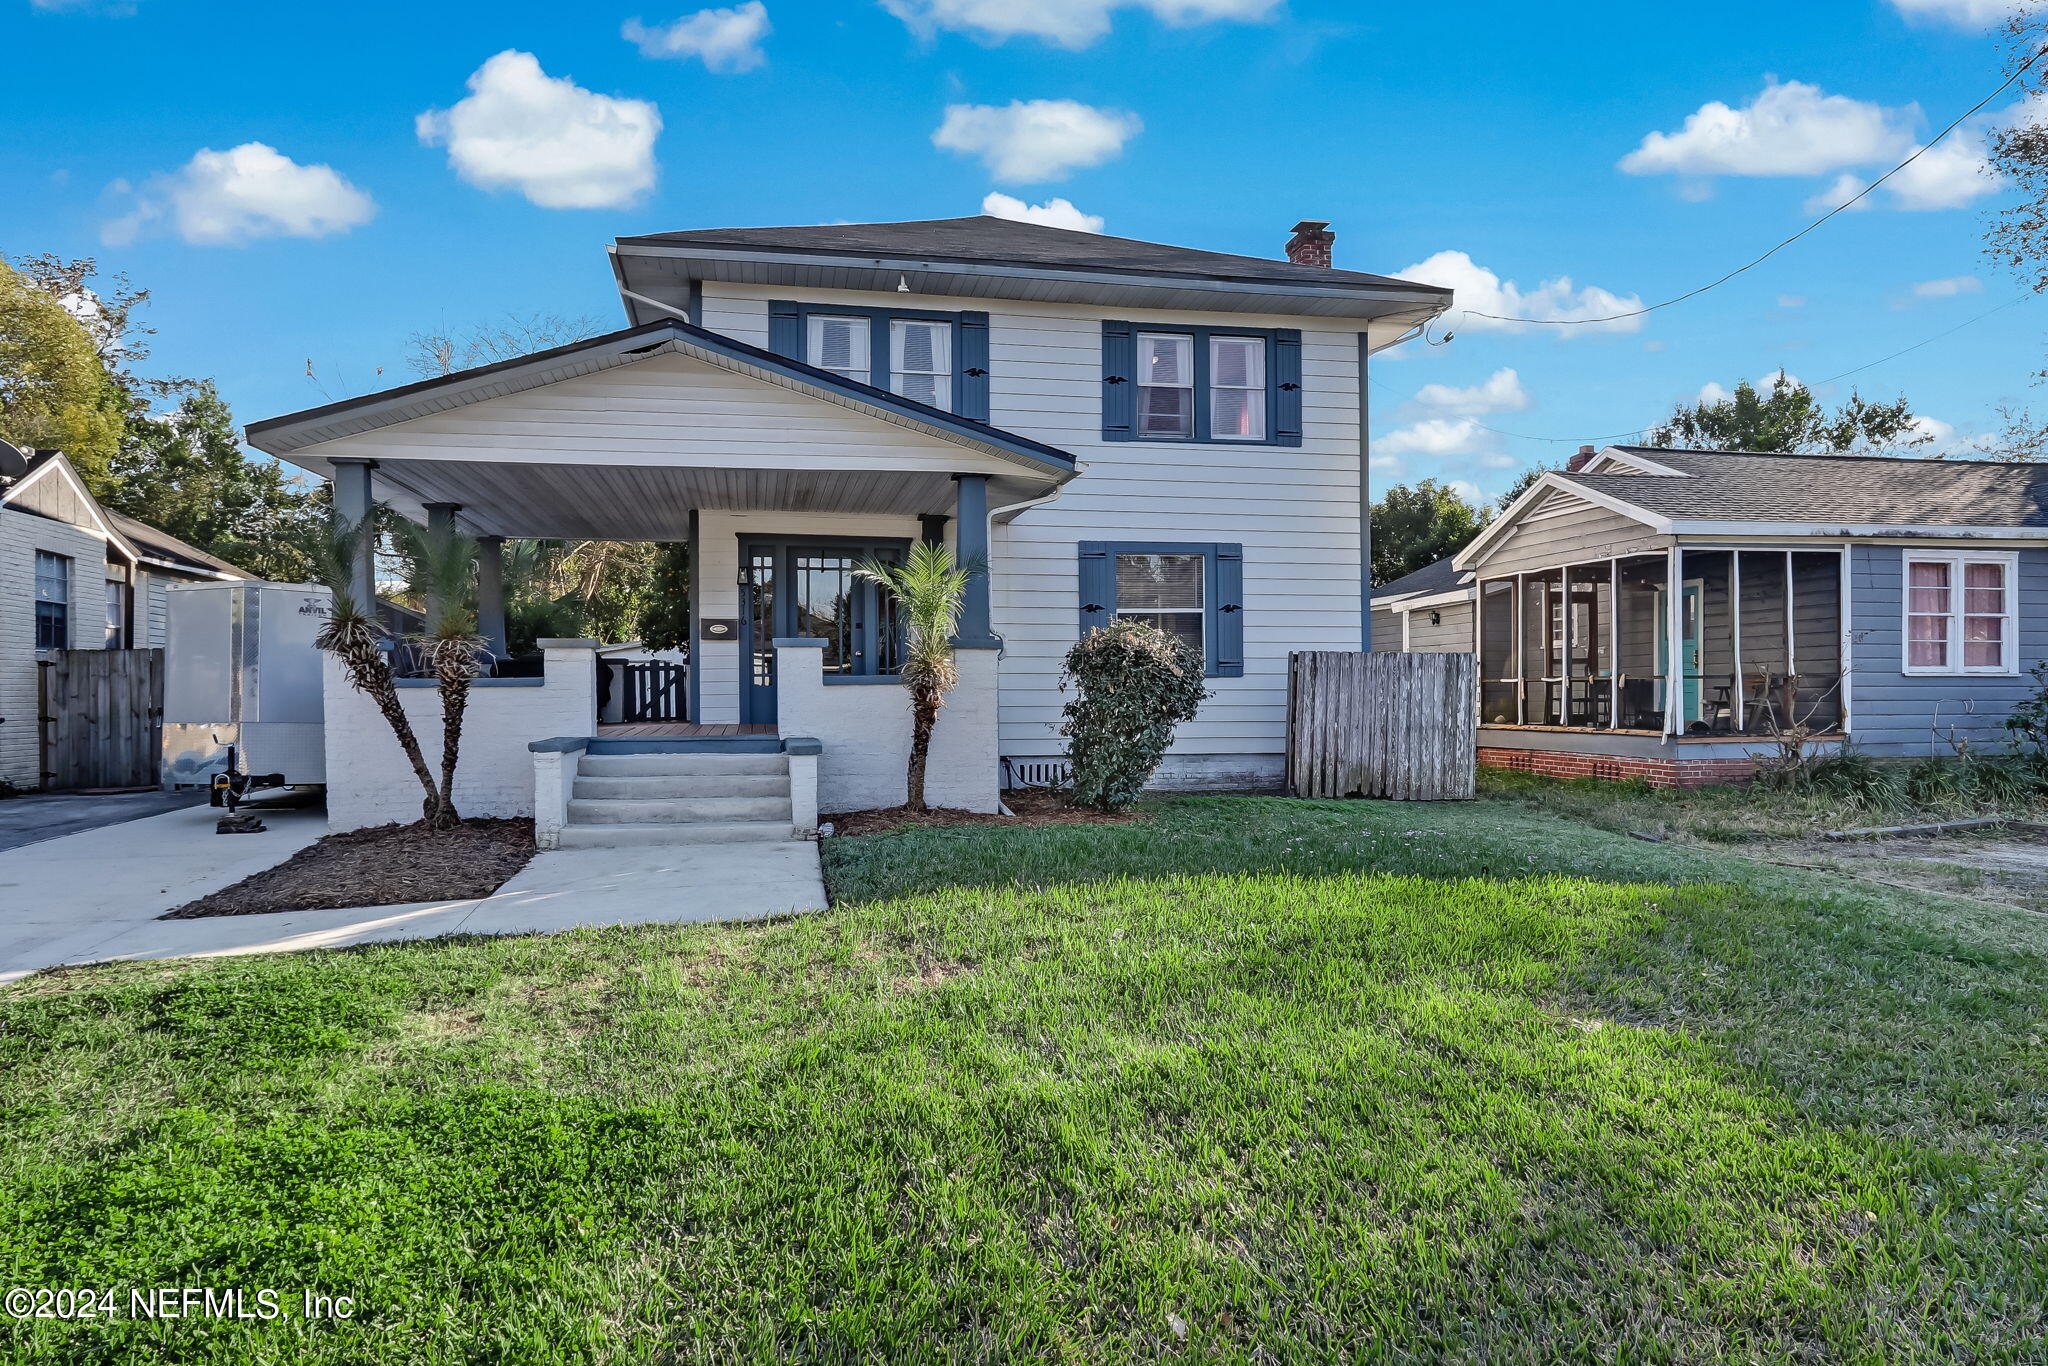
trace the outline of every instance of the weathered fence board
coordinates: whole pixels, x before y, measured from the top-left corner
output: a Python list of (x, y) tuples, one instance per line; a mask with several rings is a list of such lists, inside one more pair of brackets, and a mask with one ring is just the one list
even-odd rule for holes
[(1467, 800), (1474, 796), (1476, 752), (1476, 660), (1470, 653), (1294, 652), (1290, 664), (1287, 782), (1292, 795), (1315, 798), (1370, 797), (1403, 800)]
[(163, 651), (159, 649), (64, 651), (42, 669), (43, 767), (46, 785), (54, 788), (154, 786), (159, 782), (163, 696)]

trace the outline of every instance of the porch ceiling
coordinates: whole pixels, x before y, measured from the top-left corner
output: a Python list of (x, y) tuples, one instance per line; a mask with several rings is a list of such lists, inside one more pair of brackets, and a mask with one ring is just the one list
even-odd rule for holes
[[(425, 502), (458, 503), (458, 523), (471, 534), (526, 538), (676, 540), (683, 535), (689, 510), (824, 512), (881, 515), (953, 514), (955, 507), (954, 481), (944, 471), (747, 469), (607, 465), (385, 460), (374, 471), (376, 497), (408, 516), (422, 517)], [(1000, 475), (991, 480), (989, 502), (996, 506), (1039, 496), (1049, 490), (1045, 480)]]

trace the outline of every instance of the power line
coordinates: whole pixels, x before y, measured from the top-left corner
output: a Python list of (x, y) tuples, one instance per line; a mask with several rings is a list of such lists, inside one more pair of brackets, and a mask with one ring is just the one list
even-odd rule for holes
[(2048, 56), (2048, 47), (2044, 47), (2011, 74), (1995, 89), (1898, 164), (1873, 181), (1857, 194), (1755, 258), (1709, 283), (1667, 300), (1630, 311), (1595, 318), (1549, 319), (1498, 315), (1472, 310), (1460, 310), (1465, 314), (1492, 320), (1531, 325), (1565, 326), (1609, 323), (1633, 318), (1686, 301), (1705, 293), (1752, 269), (1856, 204), (1916, 161), (2014, 84), (2029, 70)]
[(1883, 364), (1969, 327), (2001, 311), (2027, 301), (2034, 296), (2030, 294), (2022, 294), (1993, 307), (1961, 323), (1877, 360), (1815, 382), (1822, 385), (1828, 384)]

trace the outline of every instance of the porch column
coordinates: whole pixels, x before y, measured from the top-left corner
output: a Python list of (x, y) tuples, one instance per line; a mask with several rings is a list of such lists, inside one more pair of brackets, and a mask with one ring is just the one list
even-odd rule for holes
[(955, 475), (956, 493), (955, 541), (958, 562), (979, 561), (980, 567), (969, 579), (955, 644), (969, 648), (987, 648), (998, 644), (992, 633), (989, 575), (989, 532), (986, 475)]
[[(437, 546), (451, 541), (455, 533), (455, 515), (461, 505), (447, 502), (430, 502), (422, 504), (427, 516), (427, 528), (430, 541)], [(430, 589), (425, 606), (427, 631), (435, 631), (446, 606), (439, 591)]]
[(332, 462), (333, 506), (340, 526), (360, 532), (350, 566), (349, 593), (364, 614), (375, 617), (375, 590), (374, 567), (375, 538), (369, 527), (373, 504), (372, 472), (375, 462), (361, 459), (337, 459)]
[(491, 653), (498, 658), (505, 658), (508, 652), (506, 632), (503, 570), (503, 552), (504, 538), (500, 536), (478, 537), (477, 602), (477, 632), (486, 639)]

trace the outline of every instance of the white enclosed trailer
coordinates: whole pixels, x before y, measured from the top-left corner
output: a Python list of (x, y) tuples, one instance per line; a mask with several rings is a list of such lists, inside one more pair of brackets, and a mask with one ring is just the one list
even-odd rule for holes
[(175, 585), (168, 590), (164, 717), (164, 782), (168, 785), (209, 785), (216, 803), (232, 807), (250, 787), (324, 786), (323, 656), (313, 642), (326, 618), (331, 594), (326, 589), (302, 584), (240, 581)]

